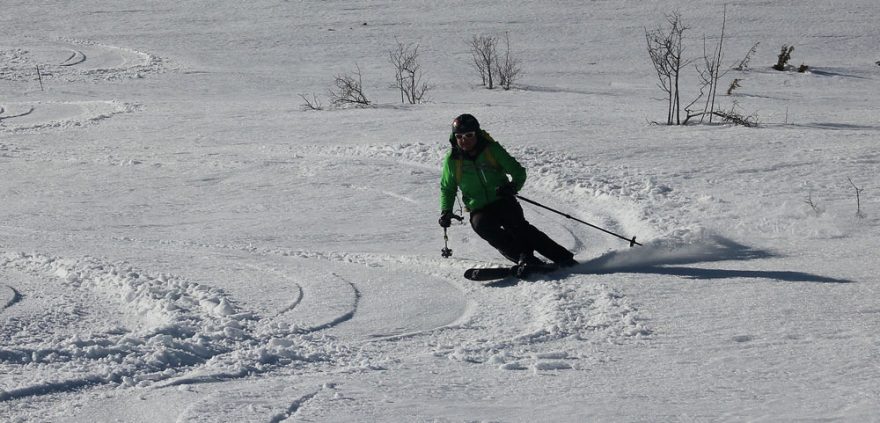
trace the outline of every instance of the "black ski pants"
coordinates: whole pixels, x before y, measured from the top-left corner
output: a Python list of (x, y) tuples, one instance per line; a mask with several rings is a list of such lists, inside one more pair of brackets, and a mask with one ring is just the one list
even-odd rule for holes
[(477, 234), (513, 262), (518, 263), (521, 256), (532, 257), (537, 252), (556, 263), (572, 260), (573, 254), (553, 240), (526, 220), (524, 216), (522, 207), (514, 197), (506, 197), (488, 205), (482, 209), (471, 212), (470, 217), (471, 226)]

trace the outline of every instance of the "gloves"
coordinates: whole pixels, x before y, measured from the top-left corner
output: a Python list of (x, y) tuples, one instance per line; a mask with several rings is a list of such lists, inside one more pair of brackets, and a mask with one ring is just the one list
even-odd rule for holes
[(441, 212), (441, 217), (440, 215), (439, 223), (441, 227), (446, 228), (450, 227), (452, 219), (457, 219), (455, 220), (463, 221), (463, 217), (456, 215), (450, 210)]
[(512, 182), (508, 182), (500, 186), (496, 190), (496, 194), (500, 197), (513, 197), (517, 192), (516, 185)]
[(453, 215), (452, 211), (443, 211), (439, 219), (439, 225), (444, 228), (448, 228), (451, 226), (451, 222)]

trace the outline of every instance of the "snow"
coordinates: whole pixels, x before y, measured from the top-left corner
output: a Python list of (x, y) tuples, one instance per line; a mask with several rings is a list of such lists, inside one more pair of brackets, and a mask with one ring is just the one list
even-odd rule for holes
[[(665, 105), (645, 50), (644, 30), (664, 23), (663, 13), (678, 8), (688, 25), (686, 52), (694, 57), (719, 34), (722, 4), (690, 1), (521, 3), (352, 2), (263, 0), (168, 3), (78, 2), (58, 8), (26, 1), (4, 5), (0, 33), (0, 421), (805, 421), (876, 421), (880, 408), (880, 313), (878, 281), (878, 129), (877, 2), (728, 2), (724, 63), (735, 64), (759, 41), (750, 70), (728, 72), (720, 85), (742, 79), (734, 95), (717, 97), (721, 107), (759, 116), (759, 128), (712, 124), (678, 127), (651, 124), (665, 116)], [(629, 249), (627, 242), (525, 203), (528, 220), (573, 251), (581, 264), (567, 271), (491, 287), (463, 280), (464, 269), (505, 262), (465, 224), (448, 230), (452, 258), (442, 258), (443, 232), (437, 225), (439, 172), (452, 117), (471, 112), (530, 172), (523, 195), (643, 244)], [(467, 40), (474, 35), (508, 32), (525, 74), (511, 91), (482, 89), (470, 62)], [(386, 55), (396, 39), (419, 43), (431, 101), (417, 105), (399, 105)], [(360, 68), (371, 107), (332, 108), (326, 94), (334, 75), (355, 71)], [(771, 71), (781, 45), (794, 45), (792, 65), (809, 64), (808, 73)], [(326, 110), (303, 111), (301, 94), (320, 97)], [(686, 79), (684, 96), (695, 95), (694, 83)]]

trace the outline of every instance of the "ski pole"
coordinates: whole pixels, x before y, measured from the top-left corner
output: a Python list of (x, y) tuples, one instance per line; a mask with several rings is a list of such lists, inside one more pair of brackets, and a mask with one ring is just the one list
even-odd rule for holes
[(444, 247), (441, 251), (441, 256), (445, 258), (451, 257), (452, 255), (452, 251), (448, 246), (448, 241), (447, 228), (443, 228), (444, 234)]
[(581, 223), (609, 234), (625, 240), (630, 242), (630, 247), (637, 245), (642, 246), (641, 243), (636, 242), (636, 237), (634, 236), (630, 239), (623, 236), (607, 230), (597, 226), (576, 218), (544, 205), (537, 202), (524, 197), (520, 195), (516, 195), (516, 197), (524, 201), (548, 210), (561, 215), (569, 219), (574, 220)]
[[(447, 258), (452, 256), (452, 250), (448, 246), (448, 241), (447, 228), (443, 227), (444, 235), (444, 247), (441, 251), (441, 257)], [(463, 221), (463, 217), (453, 214), (451, 217), (460, 221)]]

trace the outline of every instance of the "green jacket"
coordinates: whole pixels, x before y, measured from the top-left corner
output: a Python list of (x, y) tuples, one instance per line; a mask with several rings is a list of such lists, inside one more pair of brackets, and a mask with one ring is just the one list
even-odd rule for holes
[(483, 208), (499, 199), (496, 189), (512, 180), (518, 192), (523, 186), (526, 179), (526, 170), (498, 143), (485, 131), (478, 132), (478, 140), (475, 150), (478, 154), (474, 157), (460, 150), (455, 141), (454, 135), (450, 135), (451, 150), (444, 159), (440, 186), (440, 211), (452, 211), (457, 191), (461, 189), (463, 201), (467, 210), (472, 212)]

